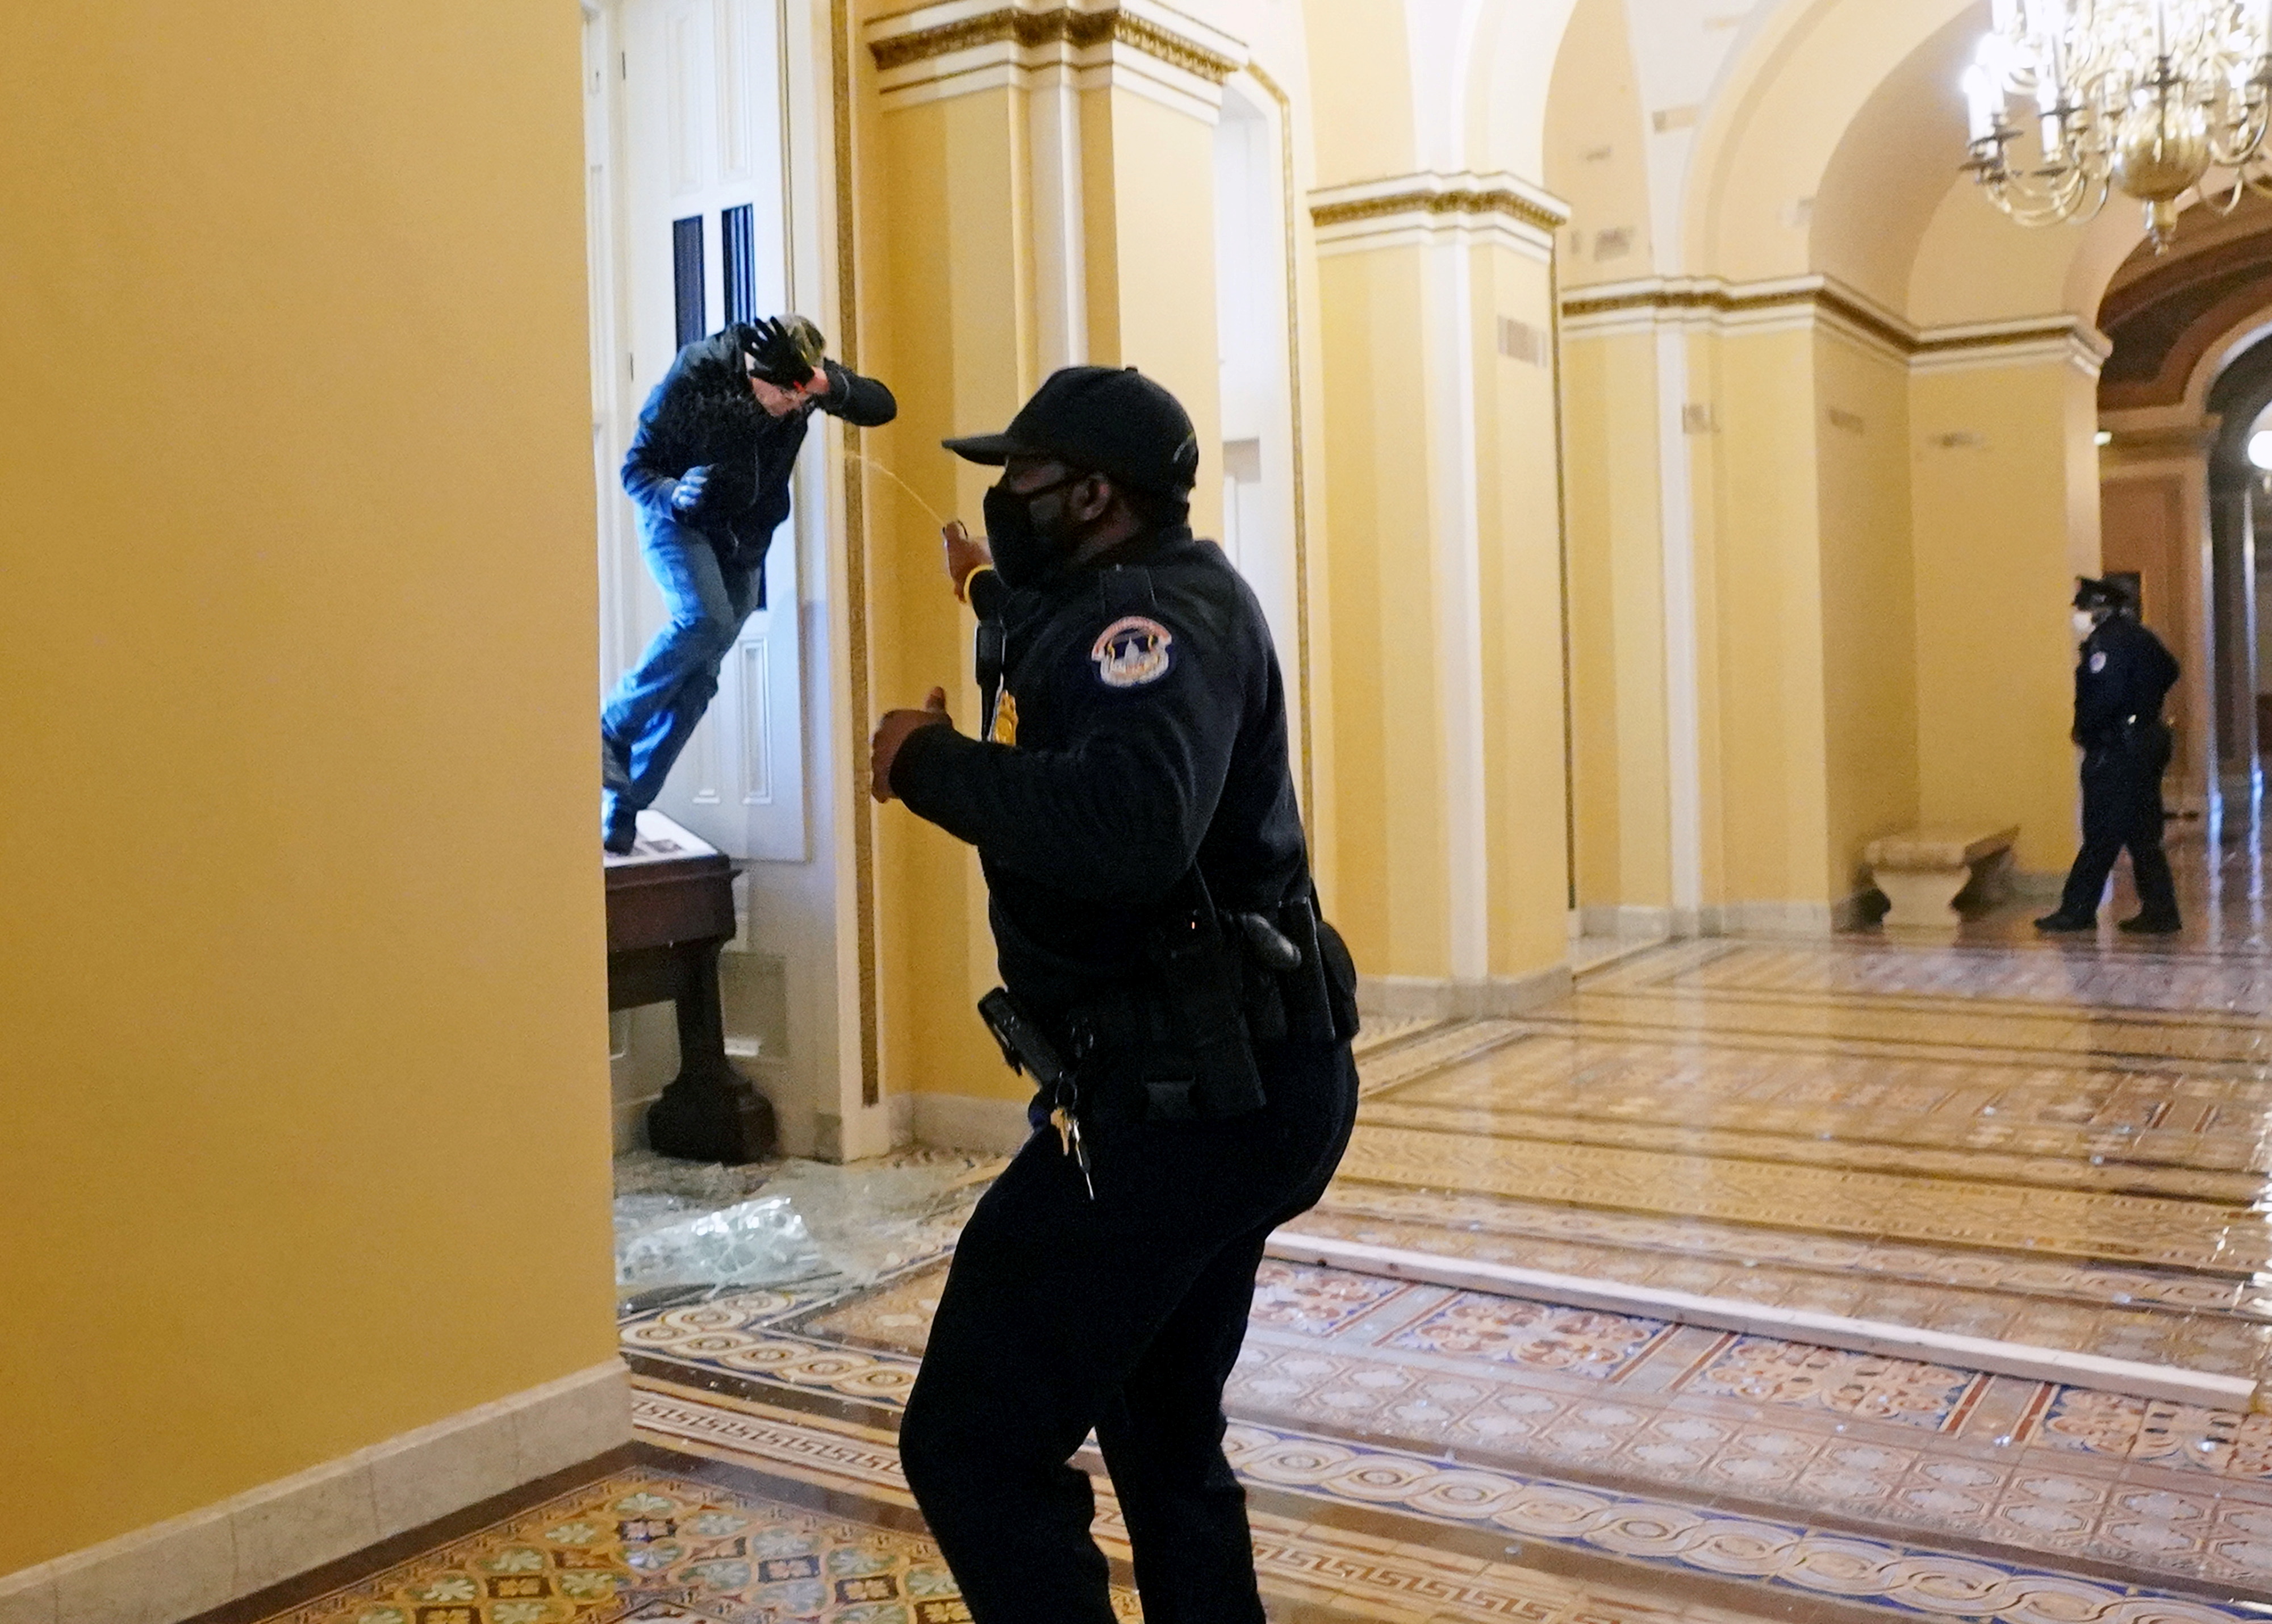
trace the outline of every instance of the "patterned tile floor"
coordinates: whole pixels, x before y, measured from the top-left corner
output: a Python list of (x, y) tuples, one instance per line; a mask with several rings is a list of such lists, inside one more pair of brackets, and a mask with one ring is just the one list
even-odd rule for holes
[[(2272, 1348), (2272, 933), (2257, 848), (2202, 842), (2189, 885), (2190, 932), (2177, 944), (2039, 944), (2016, 906), (1970, 924), (1954, 944), (1708, 942), (1598, 958), (1569, 999), (1517, 1021), (1377, 1024), (1360, 1044), (1368, 1105), (1343, 1178), (1302, 1227), (1324, 1237), (2238, 1376), (2256, 1372)], [(1854, 1624), (1893, 1615), (2032, 1624), (2221, 1624), (2272, 1615), (2272, 1418), (1618, 1313), (1274, 1261), (1266, 1269), (1231, 1392), (1229, 1451), (1252, 1496), (1258, 1569), (1276, 1624), (1524, 1620), (1531, 1624), (1732, 1624), (1770, 1617)], [(692, 1303), (632, 1298), (622, 1327), (645, 1444), (212, 1615), (210, 1624), (955, 1624), (968, 1613), (908, 1497), (893, 1442), (952, 1241), (927, 1206), (878, 1261)], [(1097, 1537), (1116, 1566), (1116, 1612), (1137, 1619), (1117, 1508), (1100, 1478)]]
[[(1343, 1173), (1304, 1234), (2250, 1380), (2272, 1358), (2272, 940), (2254, 850), (2195, 863), (2189, 935), (2174, 944), (2038, 942), (2015, 905), (1947, 942), (1724, 940), (1666, 945), (1596, 964), (1569, 999), (1518, 1019), (1377, 1026), (1360, 1053), (1367, 1104)], [(1699, 1570), (1789, 1584), (1794, 1553), (1835, 1546), (1845, 1604), (1917, 1607), (1916, 1574), (1948, 1616), (2253, 1616), (2272, 1611), (2272, 1418), (1651, 1318), (1274, 1261), (1230, 1393), (1237, 1463), (1254, 1491), (1419, 1517), (1446, 1527), (1522, 1529), (1534, 1542)], [(686, 1441), (720, 1426), (750, 1440), (755, 1411), (862, 1414), (884, 1439), (918, 1356), (943, 1261), (851, 1294), (758, 1293), (627, 1321), (646, 1426)], [(1722, 1553), (1722, 1523), (1750, 1558)]]
[[(1275, 1262), (1267, 1265), (1228, 1405), (1238, 1422), (1282, 1433), (1360, 1443), (1404, 1460), (1438, 1460), (1512, 1479), (1546, 1474), (1627, 1491), (1645, 1500), (1738, 1503), (1749, 1511), (1992, 1548), (2004, 1559), (2081, 1564), (2085, 1570), (2272, 1596), (2272, 1419), (1648, 1320)], [(674, 1389), (856, 1401), (888, 1417), (912, 1381), (944, 1264), (934, 1264), (848, 1298), (768, 1293), (663, 1312), (626, 1325), (625, 1346), (644, 1377)]]

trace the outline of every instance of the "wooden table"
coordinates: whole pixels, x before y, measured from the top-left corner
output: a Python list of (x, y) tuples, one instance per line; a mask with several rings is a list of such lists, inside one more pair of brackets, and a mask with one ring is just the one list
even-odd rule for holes
[(778, 1147), (772, 1105), (726, 1057), (718, 976), (719, 952), (736, 933), (731, 860), (669, 819), (651, 812), (640, 813), (638, 842), (632, 854), (604, 859), (609, 1011), (668, 1001), (676, 1007), (681, 1069), (646, 1113), (650, 1144), (660, 1155), (735, 1164), (770, 1157)]

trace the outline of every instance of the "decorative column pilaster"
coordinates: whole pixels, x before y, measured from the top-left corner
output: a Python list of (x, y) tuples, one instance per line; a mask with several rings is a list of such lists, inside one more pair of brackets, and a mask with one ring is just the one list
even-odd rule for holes
[(1371, 993), (1381, 1006), (1434, 1014), (1511, 1007), (1558, 989), (1565, 977), (1568, 894), (1554, 236), (1567, 210), (1513, 176), (1423, 173), (1313, 193), (1325, 318), (1332, 640), (1342, 659), (1364, 663), (1371, 680), (1336, 684), (1335, 714), (1343, 882), (1338, 905), (1379, 979)]
[[(865, 171), (875, 369), (898, 389), (902, 415), (866, 445), (937, 512), (975, 520), (992, 471), (957, 462), (938, 448), (940, 438), (999, 429), (1048, 373), (1070, 363), (1135, 364), (1174, 391), (1192, 413), (1203, 449), (1220, 445), (1214, 227), (1214, 139), (1224, 79), (1244, 62), (1244, 46), (1192, 18), (1155, 4), (950, 0), (869, 19), (861, 29), (876, 91), (877, 156)], [(1020, 1134), (1020, 1090), (969, 1011), (996, 976), (982, 878), (968, 850), (911, 819), (879, 819), (877, 841), (880, 1052), (895, 1091), (913, 1091), (916, 1133), (929, 1141), (970, 1143)], [(876, 709), (912, 703), (942, 682), (966, 728), (976, 716), (965, 618), (945, 602), (933, 520), (886, 480), (871, 481), (869, 638)], [(1221, 520), (1220, 469), (1206, 468), (1192, 504), (1195, 527), (1212, 534)]]

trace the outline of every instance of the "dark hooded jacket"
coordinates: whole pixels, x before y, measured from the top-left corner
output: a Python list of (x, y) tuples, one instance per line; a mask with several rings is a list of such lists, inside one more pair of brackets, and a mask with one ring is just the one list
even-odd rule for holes
[[(659, 520), (677, 523), (669, 505), (680, 477), (696, 467), (711, 466), (714, 494), (695, 529), (716, 548), (723, 563), (751, 569), (762, 564), (773, 535), (790, 511), (790, 475), (806, 434), (809, 411), (775, 419), (766, 413), (752, 396), (743, 357), (746, 325), (737, 324), (684, 347), (645, 404), (622, 470), (624, 488), (639, 507), (642, 525)], [(882, 426), (896, 415), (896, 401), (886, 385), (823, 360), (830, 387), (817, 407), (857, 427)]]

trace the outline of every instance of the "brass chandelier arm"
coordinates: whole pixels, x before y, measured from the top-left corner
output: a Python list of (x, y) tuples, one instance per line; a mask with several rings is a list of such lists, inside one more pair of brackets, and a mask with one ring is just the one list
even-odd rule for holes
[[(2156, 251), (2167, 247), (2182, 199), (2194, 193), (2219, 212), (2229, 212), (2250, 189), (2272, 194), (2266, 146), (2272, 134), (2272, 0), (1992, 0), (1992, 25), (1964, 79), (1970, 130), (1967, 169), (1997, 206), (2020, 224), (2036, 226), (2089, 218), (2118, 190), (2143, 205)], [(2040, 168), (2024, 168), (2010, 161), (2024, 121), (2033, 121), (2043, 159)], [(2209, 184), (2211, 172), (2231, 172), (2233, 183)]]

